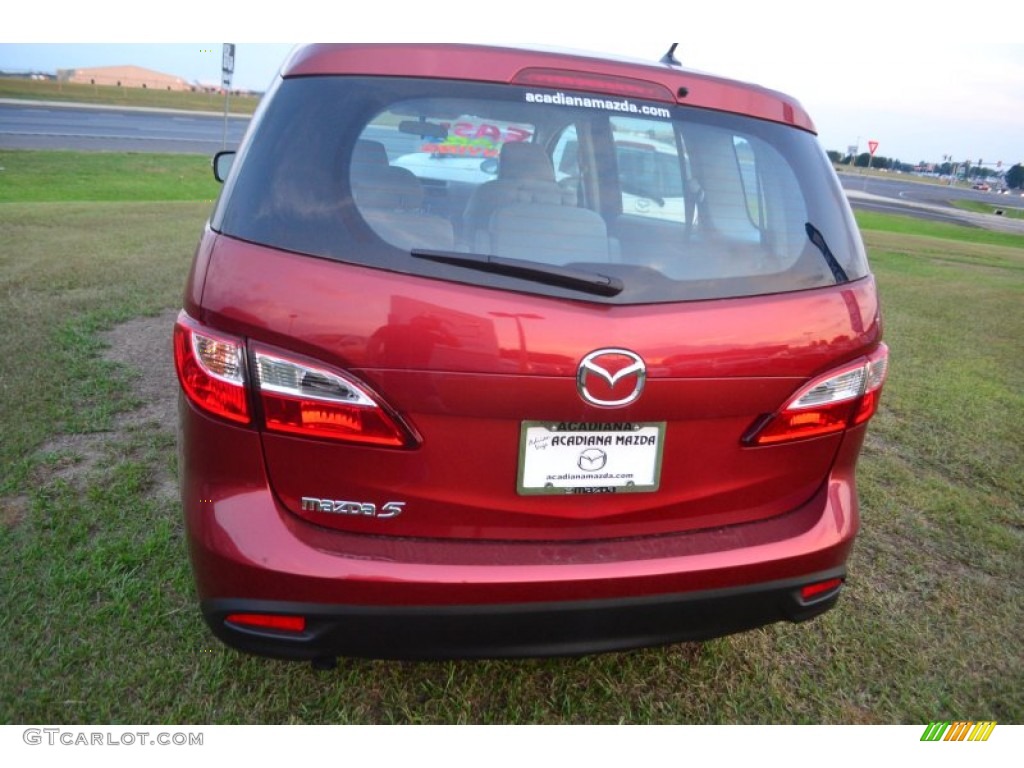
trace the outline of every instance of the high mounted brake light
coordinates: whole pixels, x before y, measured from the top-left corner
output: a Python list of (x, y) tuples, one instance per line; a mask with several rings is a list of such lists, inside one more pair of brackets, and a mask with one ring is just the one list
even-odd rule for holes
[(671, 91), (663, 85), (643, 80), (618, 76), (547, 68), (531, 67), (520, 70), (512, 80), (513, 84), (538, 87), (603, 93), (617, 96), (674, 103), (675, 99)]
[(768, 445), (833, 434), (868, 421), (877, 409), (888, 366), (888, 347), (882, 343), (871, 355), (857, 363), (835, 370), (813, 380), (794, 395), (779, 412), (761, 420), (743, 440), (746, 445)]

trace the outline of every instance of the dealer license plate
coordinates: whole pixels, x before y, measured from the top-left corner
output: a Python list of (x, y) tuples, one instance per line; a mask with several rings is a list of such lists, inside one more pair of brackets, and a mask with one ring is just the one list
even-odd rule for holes
[(647, 423), (594, 423), (526, 421), (522, 422), (518, 484), (518, 494), (566, 494), (652, 492), (659, 488), (665, 428), (665, 422)]

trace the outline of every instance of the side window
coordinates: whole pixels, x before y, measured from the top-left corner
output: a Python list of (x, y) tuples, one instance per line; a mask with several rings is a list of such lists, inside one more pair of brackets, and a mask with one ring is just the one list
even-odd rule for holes
[(763, 229), (763, 211), (754, 152), (752, 146), (746, 138), (734, 136), (733, 143), (748, 214), (752, 223), (756, 225), (759, 229)]
[(633, 118), (614, 118), (611, 122), (615, 147), (623, 214), (639, 216), (684, 224), (687, 219), (684, 178), (685, 165), (677, 147), (671, 123)]
[(570, 179), (575, 179), (580, 176), (579, 155), (579, 145), (576, 126), (571, 124), (560, 134), (553, 153), (553, 162), (555, 169), (556, 179), (560, 182)]
[(758, 245), (762, 253), (778, 260), (776, 267), (785, 267), (799, 256), (807, 239), (803, 231), (804, 222), (808, 221), (807, 204), (791, 166), (775, 147), (757, 136), (709, 126), (691, 125), (685, 128), (687, 145), (692, 158), (695, 177), (703, 191), (702, 224), (704, 234), (726, 243)]
[(707, 125), (692, 124), (684, 127), (686, 144), (692, 164), (695, 181), (701, 191), (701, 235), (705, 237), (738, 244), (760, 244), (763, 231), (757, 226), (761, 212), (758, 202), (758, 179), (757, 154), (746, 140), (732, 131)]
[(749, 216), (760, 233), (762, 244), (783, 264), (789, 264), (802, 252), (807, 243), (805, 224), (813, 218), (808, 211), (808, 204), (791, 164), (771, 145), (755, 137), (735, 139)]

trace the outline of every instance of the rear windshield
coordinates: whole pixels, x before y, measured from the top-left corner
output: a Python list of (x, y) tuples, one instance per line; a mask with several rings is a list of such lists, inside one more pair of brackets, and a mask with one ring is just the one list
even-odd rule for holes
[(864, 277), (868, 270), (861, 241), (831, 167), (813, 135), (787, 126), (725, 113), (597, 95), (512, 86), (418, 79), (335, 77), (285, 79), (269, 94), (215, 211), (212, 226), (227, 235), (299, 253), (395, 271), (504, 289), (628, 304), (758, 295), (826, 286)]

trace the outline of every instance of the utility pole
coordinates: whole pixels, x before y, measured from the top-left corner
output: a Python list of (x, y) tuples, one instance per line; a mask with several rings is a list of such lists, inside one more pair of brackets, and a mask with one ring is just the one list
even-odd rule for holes
[(224, 90), (225, 99), (224, 104), (224, 119), (222, 149), (226, 149), (228, 124), (228, 116), (229, 96), (234, 68), (235, 44), (223, 44), (222, 67), (222, 86)]

